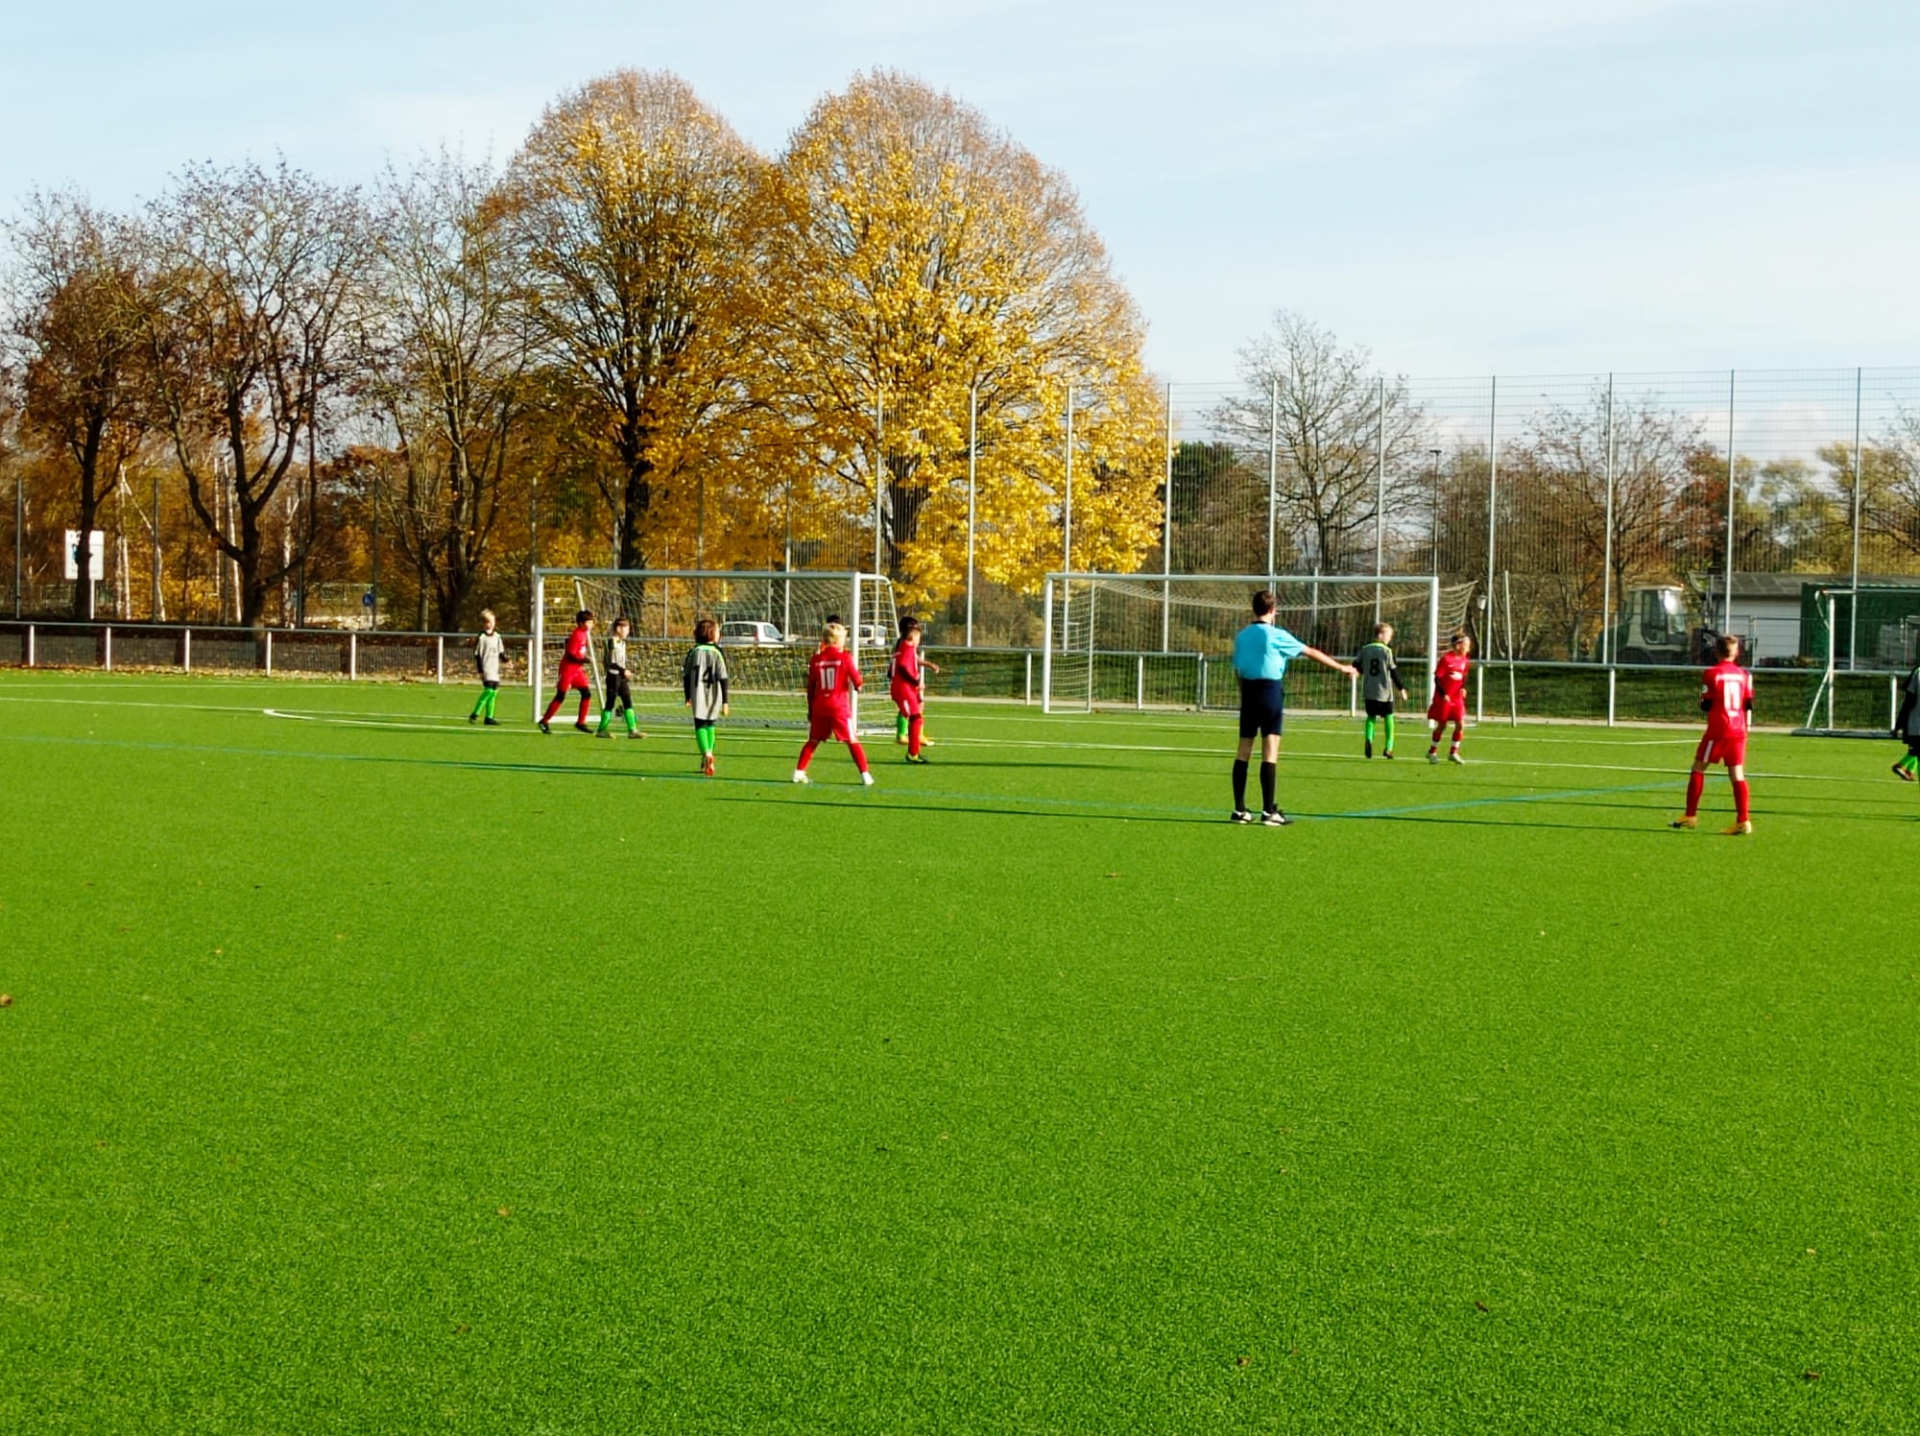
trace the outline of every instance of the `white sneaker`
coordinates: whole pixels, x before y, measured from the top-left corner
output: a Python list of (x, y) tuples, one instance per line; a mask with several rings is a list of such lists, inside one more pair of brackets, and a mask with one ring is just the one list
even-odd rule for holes
[(792, 781), (797, 784), (810, 784), (810, 776), (804, 771), (800, 770), (796, 770), (792, 777)]
[(863, 786), (873, 786), (875, 782), (874, 775), (869, 771), (861, 773), (861, 779)]

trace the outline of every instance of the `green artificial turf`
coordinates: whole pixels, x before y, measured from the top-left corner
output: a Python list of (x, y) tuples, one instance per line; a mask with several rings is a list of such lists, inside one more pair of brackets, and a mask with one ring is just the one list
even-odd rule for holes
[(1700, 832), (1671, 833), (1692, 731), (1485, 727), (1468, 735), (1466, 768), (1428, 767), (1415, 722), (1396, 763), (1361, 761), (1357, 723), (1296, 722), (1280, 770), (1288, 831), (1229, 827), (1224, 719), (933, 705), (934, 764), (910, 770), (883, 739), (870, 792), (836, 748), (795, 788), (790, 736), (721, 728), (719, 779), (703, 782), (684, 726), (637, 743), (533, 732), (523, 689), (502, 695), (503, 730), (470, 729), (463, 688), (0, 673), (0, 1068), (0, 1431), (151, 1432), (1905, 1432), (1920, 1424), (1920, 1134), (1920, 794), (1888, 776), (1892, 744), (1755, 737), (1756, 837), (1726, 840), (1727, 782), (1716, 774)]

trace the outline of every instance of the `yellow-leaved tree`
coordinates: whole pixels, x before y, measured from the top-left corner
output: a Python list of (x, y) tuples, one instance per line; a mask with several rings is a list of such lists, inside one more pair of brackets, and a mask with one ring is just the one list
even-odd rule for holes
[[(790, 501), (797, 540), (842, 540), (849, 558), (872, 563), (877, 483), (880, 560), (908, 603), (942, 599), (964, 586), (970, 440), (977, 456), (977, 567), (987, 579), (1028, 591), (1064, 559), (1067, 393), (1073, 391), (1073, 567), (1130, 571), (1157, 539), (1162, 459), (1159, 408), (1141, 360), (1143, 323), (1067, 182), (961, 102), (904, 75), (874, 71), (816, 105), (762, 185), (757, 209), (759, 373), (765, 510)], [(977, 432), (969, 438), (970, 394), (976, 402)]]
[(739, 454), (738, 419), (748, 406), (742, 371), (745, 347), (738, 310), (751, 256), (741, 225), (760, 161), (750, 147), (676, 75), (625, 70), (597, 79), (548, 108), (511, 164), (500, 195), (518, 244), (548, 388), (577, 412), (575, 428), (600, 450), (595, 477), (613, 516), (619, 567), (695, 559), (673, 535), (701, 531), (702, 477)]

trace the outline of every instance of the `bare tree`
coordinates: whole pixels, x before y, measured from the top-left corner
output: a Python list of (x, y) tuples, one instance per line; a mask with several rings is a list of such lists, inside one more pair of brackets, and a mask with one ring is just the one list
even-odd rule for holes
[(530, 394), (531, 331), (511, 250), (506, 242), (491, 171), (442, 153), (405, 177), (389, 172), (381, 190), (375, 238), (380, 259), (377, 313), (369, 325), (369, 397), (395, 427), (405, 483), (382, 507), (395, 516), (398, 543), (431, 594), (439, 626), (448, 631), (460, 624), (496, 528)]
[(1384, 488), (1385, 513), (1415, 507), (1425, 492), (1426, 415), (1408, 393), (1404, 381), (1375, 373), (1367, 349), (1342, 346), (1335, 335), (1293, 312), (1280, 311), (1270, 333), (1253, 340), (1239, 355), (1243, 392), (1215, 410), (1214, 424), (1263, 459), (1272, 444), (1278, 446), (1277, 489), (1278, 522), (1300, 548), (1304, 562), (1325, 573), (1373, 567), (1367, 540), (1373, 536)]
[(126, 225), (71, 192), (33, 196), (23, 217), (7, 226), (13, 249), (13, 303), (25, 432), (71, 462), (79, 539), (76, 557), (81, 578), (73, 592), (73, 616), (84, 621), (93, 617), (94, 587), (85, 577), (92, 565), (91, 534), (123, 464), (135, 454), (150, 423), (137, 307), (138, 279), (137, 250)]
[[(266, 541), (273, 504), (305, 449), (311, 467), (323, 400), (348, 377), (350, 312), (360, 297), (372, 249), (357, 191), (333, 188), (280, 162), (276, 167), (190, 168), (150, 210), (143, 324), (159, 412), (186, 483), (190, 506), (220, 552), (239, 570), (241, 622), (258, 628), (268, 596), (305, 552), (305, 540), (275, 555)], [(221, 484), (230, 484), (231, 530), (222, 513)]]

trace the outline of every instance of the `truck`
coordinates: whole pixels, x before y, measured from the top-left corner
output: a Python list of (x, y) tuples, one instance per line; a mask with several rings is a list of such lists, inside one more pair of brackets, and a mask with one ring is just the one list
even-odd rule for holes
[(1718, 631), (1694, 621), (1685, 588), (1674, 584), (1632, 586), (1627, 590), (1613, 634), (1611, 649), (1615, 661), (1624, 664), (1699, 664), (1713, 661), (1710, 656)]

